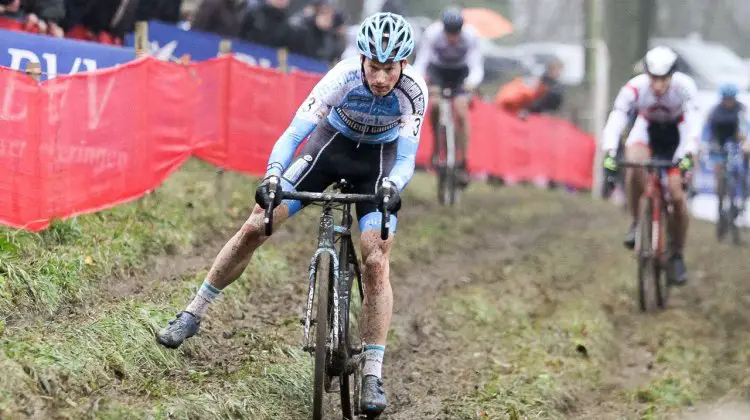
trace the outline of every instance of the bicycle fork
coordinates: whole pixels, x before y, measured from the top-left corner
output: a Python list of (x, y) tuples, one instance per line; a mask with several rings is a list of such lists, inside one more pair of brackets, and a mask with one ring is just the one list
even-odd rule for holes
[(445, 143), (446, 151), (446, 168), (453, 169), (455, 165), (455, 130), (452, 111), (452, 105), (450, 100), (443, 98), (440, 105), (440, 115), (441, 123), (445, 129), (446, 139)]
[[(338, 343), (340, 311), (339, 306), (339, 263), (338, 256), (334, 247), (334, 233), (337, 228), (334, 223), (333, 211), (330, 206), (325, 206), (320, 220), (318, 242), (318, 247), (311, 260), (309, 271), (309, 287), (304, 324), (304, 336), (305, 350), (311, 352), (315, 350), (315, 346), (310, 344), (310, 329), (312, 322), (312, 315), (316, 283), (316, 277), (320, 256), (324, 253), (329, 253), (332, 263), (332, 273), (333, 284), (331, 285), (333, 293), (332, 312), (330, 315), (332, 320), (332, 327), (329, 333), (333, 343)], [(315, 320), (319, 327), (326, 328), (328, 320)], [(319, 293), (326, 293), (329, 291), (319, 291)]]

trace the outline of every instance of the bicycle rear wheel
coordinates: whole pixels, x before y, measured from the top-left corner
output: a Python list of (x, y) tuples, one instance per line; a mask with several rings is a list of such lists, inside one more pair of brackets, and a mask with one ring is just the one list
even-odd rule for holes
[[(638, 248), (637, 256), (638, 260), (638, 291), (640, 308), (642, 312), (651, 312), (664, 307), (666, 294), (666, 279), (663, 275), (661, 261), (653, 245), (655, 234), (659, 236), (660, 232), (654, 232), (653, 213), (653, 198), (647, 197), (642, 200), (637, 231), (636, 243)], [(662, 229), (661, 220), (657, 228)]]
[(313, 420), (323, 420), (323, 407), (325, 391), (325, 385), (328, 374), (327, 364), (328, 354), (328, 321), (329, 289), (331, 282), (331, 256), (326, 252), (322, 252), (318, 258), (318, 262), (316, 272), (316, 278), (318, 306), (316, 317), (316, 335), (314, 381)]

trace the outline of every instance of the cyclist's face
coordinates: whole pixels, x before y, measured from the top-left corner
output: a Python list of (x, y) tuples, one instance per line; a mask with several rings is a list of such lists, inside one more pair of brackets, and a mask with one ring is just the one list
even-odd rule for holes
[(378, 96), (385, 96), (393, 90), (400, 77), (403, 68), (406, 64), (406, 60), (384, 64), (370, 59), (364, 59), (364, 70), (365, 78), (372, 92)]
[(722, 105), (727, 108), (730, 108), (737, 104), (736, 98), (732, 97), (726, 97), (722, 99)]
[(457, 45), (460, 39), (460, 33), (455, 33), (445, 32), (445, 37), (447, 41), (450, 45)]
[(671, 81), (671, 75), (669, 76), (665, 76), (659, 77), (655, 76), (651, 76), (651, 88), (655, 95), (660, 96), (664, 95), (667, 91), (670, 85)]

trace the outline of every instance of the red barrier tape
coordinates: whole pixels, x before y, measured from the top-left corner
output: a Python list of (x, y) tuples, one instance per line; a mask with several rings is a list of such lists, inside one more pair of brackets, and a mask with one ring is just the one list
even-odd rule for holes
[[(18, 72), (0, 67), (0, 169), (0, 224), (37, 231), (47, 227), (50, 220), (98, 211), (139, 197), (155, 188), (192, 155), (228, 169), (256, 175), (264, 173), (269, 153), (275, 141), (288, 125), (297, 107), (321, 76), (301, 73), (285, 75), (272, 70), (249, 66), (228, 56), (184, 66), (145, 58), (125, 65), (93, 72), (58, 77), (40, 84)], [(488, 173), (508, 178), (529, 179), (540, 176), (581, 187), (590, 187), (594, 145), (591, 138), (566, 122), (546, 117), (535, 117), (522, 121), (504, 114), (485, 103), (477, 103), (472, 112), (473, 131), (469, 155), (471, 171)], [(425, 124), (417, 160), (423, 164), (428, 162), (432, 147), (432, 130)]]

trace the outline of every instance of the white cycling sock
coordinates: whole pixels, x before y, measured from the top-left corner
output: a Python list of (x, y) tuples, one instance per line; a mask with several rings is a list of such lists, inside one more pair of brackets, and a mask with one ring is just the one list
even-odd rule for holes
[(186, 309), (186, 312), (189, 312), (199, 318), (203, 317), (207, 310), (210, 303), (214, 301), (221, 293), (221, 290), (214, 287), (205, 279), (193, 300)]
[(365, 345), (364, 348), (365, 365), (364, 363), (363, 376), (372, 375), (378, 378), (382, 378), (382, 369), (385, 347), (384, 345)]

